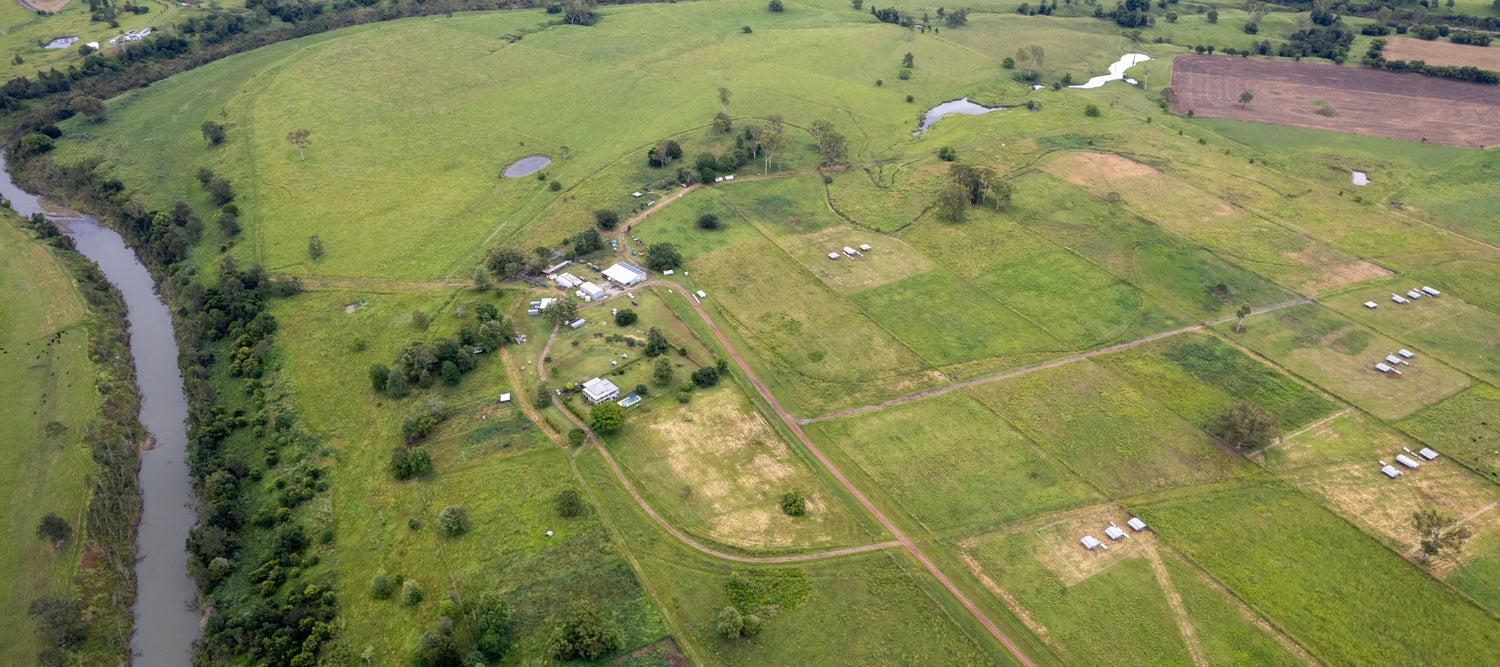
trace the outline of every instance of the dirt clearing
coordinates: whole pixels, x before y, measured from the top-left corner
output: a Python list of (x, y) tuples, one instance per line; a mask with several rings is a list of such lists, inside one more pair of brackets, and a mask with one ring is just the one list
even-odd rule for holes
[[(1175, 58), (1171, 84), (1177, 99), (1173, 107), (1176, 113), (1282, 125), (1474, 148), (1500, 145), (1500, 87), (1446, 80), (1414, 74), (1400, 74), (1357, 67), (1212, 56), (1182, 55)], [(1322, 102), (1336, 110), (1333, 116), (1322, 115), (1315, 102)], [(1242, 109), (1238, 97), (1248, 90), (1255, 98)]]
[(1500, 70), (1500, 48), (1485, 47), (1457, 44), (1445, 41), (1430, 41), (1398, 36), (1387, 37), (1388, 44), (1382, 52), (1386, 60), (1421, 60), (1431, 65), (1450, 66), (1474, 66), (1483, 69)]

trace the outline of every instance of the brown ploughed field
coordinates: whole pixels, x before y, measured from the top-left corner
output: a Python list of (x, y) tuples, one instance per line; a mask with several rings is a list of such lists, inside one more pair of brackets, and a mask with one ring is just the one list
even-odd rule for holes
[[(1500, 145), (1500, 86), (1467, 83), (1413, 74), (1400, 74), (1357, 67), (1219, 56), (1180, 55), (1174, 59), (1171, 85), (1176, 94), (1175, 113), (1185, 114), (1191, 110), (1194, 115), (1291, 126), (1474, 148)], [(1244, 109), (1238, 99), (1247, 90), (1255, 97)], [(1331, 116), (1322, 112), (1326, 106), (1334, 110)]]
[(1387, 60), (1421, 60), (1430, 65), (1453, 66), (1474, 66), (1483, 69), (1500, 71), (1500, 48), (1458, 44), (1445, 41), (1427, 40), (1396, 36), (1385, 38), (1389, 41), (1382, 53)]

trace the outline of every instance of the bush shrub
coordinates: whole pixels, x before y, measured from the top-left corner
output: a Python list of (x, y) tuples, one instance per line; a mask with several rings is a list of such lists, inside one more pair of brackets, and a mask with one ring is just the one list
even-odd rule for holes
[(370, 594), (372, 598), (379, 600), (389, 599), (394, 593), (395, 587), (391, 580), (385, 571), (380, 571), (372, 577), (370, 588)]
[(560, 492), (555, 499), (556, 511), (561, 518), (574, 518), (583, 514), (586, 509), (586, 505), (581, 495), (575, 489), (569, 488)]
[(439, 513), (439, 526), (447, 537), (456, 537), (467, 533), (469, 529), (469, 522), (466, 511), (462, 506), (447, 506)]
[(421, 603), (424, 598), (424, 594), (419, 584), (414, 580), (408, 579), (403, 583), (401, 593), (401, 601), (404, 606), (414, 606)]
[(795, 489), (782, 495), (779, 501), (779, 505), (782, 511), (789, 516), (797, 517), (804, 516), (806, 512), (806, 501), (802, 493)]

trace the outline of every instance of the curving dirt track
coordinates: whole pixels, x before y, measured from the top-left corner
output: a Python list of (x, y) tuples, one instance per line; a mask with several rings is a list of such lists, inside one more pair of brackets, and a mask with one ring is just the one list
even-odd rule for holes
[[(1412, 74), (1402, 74), (1359, 67), (1219, 56), (1179, 55), (1173, 61), (1171, 85), (1176, 94), (1175, 113), (1274, 124), (1413, 141), (1424, 141), (1469, 148), (1480, 148), (1500, 145), (1500, 86), (1469, 83)], [(1242, 108), (1238, 97), (1248, 90), (1255, 98)], [(1325, 106), (1334, 109), (1332, 117), (1319, 113)]]

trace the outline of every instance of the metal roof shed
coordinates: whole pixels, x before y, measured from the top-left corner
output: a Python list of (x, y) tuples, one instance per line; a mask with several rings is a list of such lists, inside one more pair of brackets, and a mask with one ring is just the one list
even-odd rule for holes
[(1420, 291), (1432, 297), (1440, 296), (1441, 292), (1429, 286), (1423, 286)]
[(1377, 304), (1372, 301), (1368, 301), (1363, 304), (1367, 309), (1373, 309), (1377, 308)]
[(1401, 349), (1397, 351), (1398, 355), (1404, 358), (1409, 359), (1414, 357), (1413, 353), (1405, 349)]
[(1411, 290), (1406, 293), (1406, 296), (1414, 300), (1422, 298), (1422, 293), (1416, 290)]
[(1138, 531), (1145, 530), (1147, 526), (1143, 521), (1136, 517), (1132, 517), (1127, 523), (1133, 530)]
[(840, 256), (837, 252), (833, 252), (828, 253), (828, 258), (832, 260), (838, 260)]
[(1424, 447), (1418, 451), (1418, 455), (1429, 461), (1434, 460), (1438, 457), (1438, 453), (1431, 449)]
[(1396, 365), (1406, 363), (1400, 358), (1393, 355), (1389, 355), (1384, 359), (1392, 365)]
[(1405, 304), (1410, 302), (1407, 299), (1401, 296), (1396, 294), (1391, 294), (1391, 300), (1396, 303), (1401, 304)]
[(1398, 454), (1395, 458), (1397, 462), (1408, 468), (1417, 469), (1420, 465), (1418, 462), (1402, 454)]
[(1384, 373), (1390, 373), (1393, 369), (1389, 366), (1384, 363), (1376, 363), (1374, 366), (1375, 370)]
[(1126, 537), (1126, 533), (1116, 525), (1112, 524), (1105, 529), (1106, 535), (1113, 540), (1119, 540)]
[(1090, 535), (1085, 535), (1080, 541), (1083, 546), (1089, 550), (1093, 550), (1102, 545), (1102, 542)]
[(1390, 478), (1394, 479), (1402, 475), (1404, 473), (1389, 465), (1384, 465), (1380, 471)]
[(871, 246), (868, 244), (862, 244), (858, 246), (861, 251), (865, 251), (867, 252), (871, 250)]

